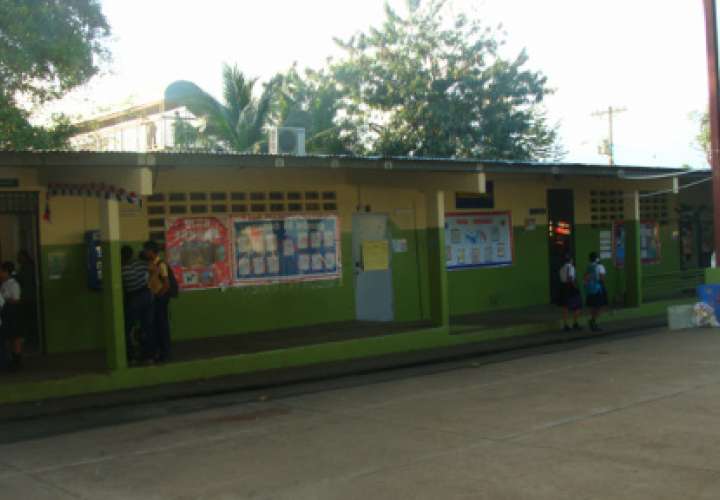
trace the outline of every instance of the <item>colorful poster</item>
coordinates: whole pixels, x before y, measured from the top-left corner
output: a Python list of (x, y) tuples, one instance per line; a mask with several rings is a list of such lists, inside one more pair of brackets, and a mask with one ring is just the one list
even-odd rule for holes
[(166, 232), (166, 258), (168, 263), (172, 268), (180, 289), (201, 289), (222, 287), (230, 284), (231, 280), (230, 266), (228, 260), (230, 253), (230, 245), (227, 225), (225, 220), (215, 217), (188, 217), (169, 220)]
[(496, 267), (513, 265), (513, 246), (511, 217), (509, 212), (475, 212), (473, 213), (450, 213), (446, 214), (445, 228), (447, 269), (453, 270), (483, 267)]
[[(661, 254), (661, 245), (659, 233), (659, 224), (654, 221), (640, 221), (640, 244), (641, 260), (643, 264), (654, 264), (660, 262)], [(626, 251), (625, 232), (624, 221), (616, 221), (613, 226), (613, 246), (614, 260), (616, 267), (623, 267), (624, 265)]]
[(325, 279), (336, 279), (340, 278), (339, 239), (339, 225), (338, 218), (334, 216), (305, 218), (300, 216), (280, 216), (263, 218), (241, 217), (232, 219), (233, 262), (233, 283), (240, 285), (247, 285)]

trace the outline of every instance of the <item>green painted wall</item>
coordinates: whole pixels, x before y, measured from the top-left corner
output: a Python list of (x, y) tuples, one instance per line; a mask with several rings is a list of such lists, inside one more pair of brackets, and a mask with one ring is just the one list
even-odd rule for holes
[[(71, 352), (103, 349), (104, 345), (103, 337), (102, 292), (88, 290), (87, 284), (86, 263), (86, 254), (84, 245), (42, 246), (41, 273), (41, 280), (43, 299), (44, 325), (46, 348), (49, 353)], [(48, 275), (48, 258), (49, 254), (63, 256), (64, 264), (60, 278), (49, 280)]]
[(400, 230), (395, 227), (391, 226), (391, 234), (393, 239), (405, 239), (407, 243), (407, 252), (392, 253), (392, 267), (395, 313), (395, 320), (399, 322), (415, 321), (429, 319), (428, 275), (427, 270), (427, 234), (423, 231)]
[(549, 261), (547, 235), (541, 226), (529, 232), (519, 226), (513, 229), (514, 245), (514, 265), (507, 267), (471, 269), (473, 270), (448, 271), (450, 311), (451, 315), (464, 315), (496, 309), (508, 309), (549, 303)]
[[(178, 299), (171, 302), (171, 323), (173, 340), (184, 340), (337, 322), (355, 320), (355, 297), (352, 255), (352, 234), (342, 234), (342, 255), (343, 271), (341, 280), (283, 284), (188, 292), (182, 293)], [(407, 238), (408, 252), (392, 254), (393, 281), (396, 321), (415, 321), (427, 318), (427, 273), (422, 270), (422, 256), (426, 245), (424, 232), (406, 231), (391, 228), (392, 238)]]
[[(513, 265), (509, 267), (454, 271), (448, 272), (451, 315), (462, 315), (488, 311), (494, 309), (510, 309), (550, 303), (549, 282), (549, 262), (547, 234), (540, 228), (529, 232), (520, 227), (514, 227), (515, 260)], [(672, 225), (661, 227), (661, 263), (643, 265), (644, 276), (680, 270), (680, 256), (678, 242), (672, 239)], [(598, 251), (601, 230), (588, 225), (575, 225), (576, 266), (579, 276), (583, 275), (587, 267), (589, 252)], [(608, 294), (611, 300), (617, 303), (625, 303), (625, 274), (623, 269), (616, 268), (612, 259), (602, 261), (607, 271)]]

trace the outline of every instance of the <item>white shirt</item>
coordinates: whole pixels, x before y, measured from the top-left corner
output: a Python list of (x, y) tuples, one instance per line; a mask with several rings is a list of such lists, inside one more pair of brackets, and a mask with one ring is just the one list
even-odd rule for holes
[(19, 301), (21, 298), (21, 290), (19, 284), (15, 279), (11, 277), (0, 285), (0, 296), (6, 301)]
[(606, 269), (603, 264), (602, 265), (599, 261), (596, 265), (598, 274), (602, 276), (606, 275)]
[(566, 262), (562, 267), (559, 272), (560, 283), (574, 283), (576, 276), (576, 272), (575, 268), (571, 262)]

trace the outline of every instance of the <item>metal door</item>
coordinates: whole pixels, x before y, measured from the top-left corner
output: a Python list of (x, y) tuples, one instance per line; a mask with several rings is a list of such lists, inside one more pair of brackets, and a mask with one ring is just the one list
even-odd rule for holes
[(356, 319), (364, 321), (393, 321), (394, 317), (393, 285), (391, 264), (385, 270), (365, 270), (363, 263), (363, 242), (374, 241), (388, 241), (388, 263), (391, 256), (387, 215), (379, 214), (353, 214), (353, 259), (355, 266), (355, 287)]

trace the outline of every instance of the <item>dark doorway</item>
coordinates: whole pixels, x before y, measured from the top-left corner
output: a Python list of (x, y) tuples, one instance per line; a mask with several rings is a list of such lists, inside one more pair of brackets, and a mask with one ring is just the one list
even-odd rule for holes
[(575, 258), (574, 237), (574, 198), (573, 191), (568, 189), (552, 189), (547, 192), (548, 219), (550, 288), (552, 303), (559, 304), (561, 286), (559, 278), (559, 272), (564, 262), (565, 255), (570, 254)]
[(43, 352), (41, 301), (39, 281), (39, 244), (38, 192), (20, 192), (2, 191), (0, 195), (0, 261), (10, 261), (16, 264), (17, 278), (21, 286), (22, 324), (25, 334), (25, 352)]

